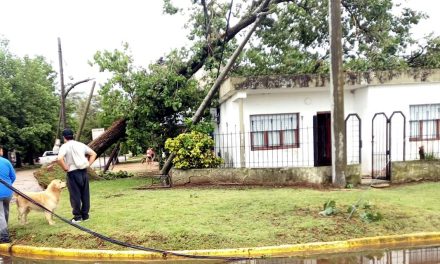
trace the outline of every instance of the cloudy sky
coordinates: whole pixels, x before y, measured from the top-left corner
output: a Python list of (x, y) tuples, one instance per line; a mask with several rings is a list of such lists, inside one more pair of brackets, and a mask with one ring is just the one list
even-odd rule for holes
[[(62, 43), (65, 79), (67, 83), (69, 77), (74, 78), (72, 82), (91, 77), (101, 80), (96, 70), (90, 67), (87, 62), (92, 59), (94, 53), (99, 50), (106, 50), (120, 49), (122, 42), (128, 42), (132, 51), (136, 64), (145, 66), (166, 54), (173, 48), (182, 47), (186, 42), (186, 32), (183, 26), (185, 21), (182, 17), (162, 15), (162, 0), (77, 0), (73, 1), (61, 0), (2, 0), (2, 13), (0, 17), (0, 37), (10, 40), (9, 47), (12, 52), (18, 56), (31, 55), (44, 55), (53, 65), (55, 70), (59, 71), (58, 58), (57, 38), (60, 37)], [(431, 18), (420, 25), (413, 31), (418, 37), (433, 31), (440, 35), (440, 16), (434, 14), (440, 9), (440, 0), (394, 0), (414, 9), (426, 12)], [(177, 3), (188, 3), (192, 0), (173, 0)], [(86, 91), (89, 87), (77, 87)]]

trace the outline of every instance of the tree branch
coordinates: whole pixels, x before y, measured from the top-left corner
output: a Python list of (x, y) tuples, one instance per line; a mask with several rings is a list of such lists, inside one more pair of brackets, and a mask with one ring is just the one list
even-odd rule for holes
[[(237, 24), (230, 28), (224, 33), (211, 41), (210, 46), (213, 50), (234, 38), (239, 32), (256, 21), (257, 15), (261, 12), (267, 11), (270, 3), (278, 4), (286, 2), (292, 2), (292, 0), (273, 0), (266, 4), (262, 4), (266, 2), (262, 0), (258, 0), (253, 3), (251, 7), (251, 12), (240, 20)], [(207, 42), (188, 62), (185, 66), (181, 67), (177, 72), (187, 78), (189, 78), (201, 68), (204, 64), (207, 58), (210, 56), (209, 51), (209, 46)]]
[(354, 20), (355, 22), (355, 27), (359, 29), (366, 34), (369, 34), (370, 32), (370, 30), (366, 27), (362, 25), (358, 18), (354, 13), (350, 6), (349, 5), (346, 1), (342, 0), (341, 3), (341, 4), (347, 11)]
[(93, 80), (95, 78), (89, 78), (82, 80), (70, 85), (68, 89), (65, 91), (64, 98), (66, 98), (70, 91), (76, 86), (83, 83)]

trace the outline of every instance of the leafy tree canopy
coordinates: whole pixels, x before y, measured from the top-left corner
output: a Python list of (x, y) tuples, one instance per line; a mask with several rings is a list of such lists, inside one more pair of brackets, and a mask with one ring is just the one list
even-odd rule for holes
[(29, 58), (29, 57), (20, 58), (10, 53), (8, 49), (8, 41), (2, 40), (0, 44), (0, 143), (10, 150), (16, 149), (25, 157), (27, 161), (32, 163), (33, 158), (36, 154), (52, 148), (55, 137), (56, 127), (58, 116), (59, 103), (55, 91), (54, 80), (56, 76), (50, 64), (42, 57)]
[[(344, 63), (346, 70), (355, 71), (384, 70), (397, 70), (411, 67), (426, 68), (440, 68), (440, 37), (431, 35), (427, 36), (422, 40), (415, 40), (410, 33), (411, 28), (427, 17), (424, 13), (418, 12), (402, 6), (396, 6), (392, 0), (342, 0), (342, 20)], [(324, 73), (329, 71), (328, 63), (329, 57), (328, 0), (292, 0), (288, 1), (272, 0), (269, 10), (271, 14), (264, 20), (251, 41), (250, 47), (244, 53), (241, 61), (232, 73), (240, 75)], [(196, 41), (195, 49), (202, 43), (210, 41), (209, 35), (224, 35), (226, 21), (225, 17), (229, 9), (230, 1), (213, 0), (195, 1), (189, 9), (190, 18), (187, 27), (191, 29), (189, 38)], [(247, 15), (252, 8), (263, 1), (235, 1), (232, 10), (233, 21)], [(172, 4), (171, 0), (166, 0), (164, 11), (171, 15), (178, 12), (176, 8), (171, 8)]]
[[(236, 38), (246, 27), (254, 22), (257, 14), (263, 10), (270, 13), (262, 23), (250, 44), (233, 70), (233, 74), (244, 75), (314, 73), (328, 73), (329, 48), (328, 15), (328, 2), (319, 0), (272, 0), (267, 7), (264, 0), (227, 1), (223, 0), (189, 0), (186, 8), (175, 7), (180, 1), (164, 0), (164, 13), (169, 15), (184, 14), (189, 18), (185, 26), (189, 31), (188, 38), (191, 42), (191, 47), (173, 51), (165, 58), (146, 68), (133, 66), (133, 61), (126, 44), (122, 50), (97, 52), (93, 63), (99, 66), (101, 70), (111, 72), (112, 76), (101, 90), (104, 114), (104, 120), (113, 121), (118, 118), (127, 120), (127, 142), (133, 148), (140, 147), (141, 151), (150, 146), (162, 149), (164, 140), (177, 135), (184, 119), (191, 116), (205, 93), (205, 88), (210, 86), (219, 69), (219, 65), (224, 63), (237, 45)], [(411, 28), (425, 18), (424, 14), (403, 7), (397, 13), (392, 0), (343, 0), (343, 18), (344, 64), (347, 70), (358, 71), (400, 69), (411, 67), (421, 67), (432, 68), (440, 66), (439, 47), (439, 37), (427, 36), (424, 42), (416, 42), (410, 34)], [(206, 79), (195, 81), (192, 76), (202, 68)]]
[(182, 59), (177, 52), (171, 54), (164, 60), (149, 66), (148, 69), (133, 66), (132, 59), (128, 46), (126, 44), (122, 51), (117, 50), (113, 51), (97, 52), (94, 57), (94, 63), (98, 65), (101, 71), (111, 72), (112, 76), (99, 92), (102, 96), (103, 120), (109, 123), (118, 118), (127, 118), (126, 142), (129, 148), (136, 153), (143, 152), (148, 147), (152, 147), (159, 151), (163, 150), (165, 138), (177, 136), (181, 130), (185, 118), (192, 116), (199, 102), (204, 95), (204, 91), (199, 89), (195, 80), (186, 78), (176, 73), (176, 67), (180, 66)]

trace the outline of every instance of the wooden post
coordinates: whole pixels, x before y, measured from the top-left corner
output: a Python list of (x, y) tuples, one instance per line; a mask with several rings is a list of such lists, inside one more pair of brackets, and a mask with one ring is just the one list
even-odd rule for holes
[(63, 130), (66, 126), (66, 122), (65, 107), (65, 88), (64, 84), (63, 65), (62, 54), (61, 41), (59, 37), (58, 38), (58, 53), (59, 57), (60, 77), (60, 82), (61, 92), (60, 97), (61, 102), (60, 111), (61, 120), (62, 128)]
[(90, 104), (91, 101), (93, 96), (94, 88), (96, 84), (95, 80), (92, 85), (92, 86), (87, 103), (82, 117), (80, 126), (77, 132), (75, 139), (77, 141), (79, 140), (82, 133), (89, 108)]
[(343, 189), (346, 184), (345, 174), (346, 170), (346, 154), (345, 141), (346, 135), (345, 131), (344, 110), (344, 85), (342, 61), (342, 40), (341, 17), (341, 0), (329, 0), (329, 14), (330, 44), (330, 56), (331, 60), (330, 75), (331, 110), (331, 118), (332, 154), (332, 184)]

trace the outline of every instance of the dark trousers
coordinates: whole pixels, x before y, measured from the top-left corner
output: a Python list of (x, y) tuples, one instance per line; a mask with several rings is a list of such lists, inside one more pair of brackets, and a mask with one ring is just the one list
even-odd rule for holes
[(70, 201), (72, 209), (72, 212), (75, 218), (80, 218), (87, 219), (89, 216), (90, 204), (89, 181), (88, 175), (87, 173), (87, 169), (77, 170), (71, 171), (67, 173), (67, 183), (70, 197)]

